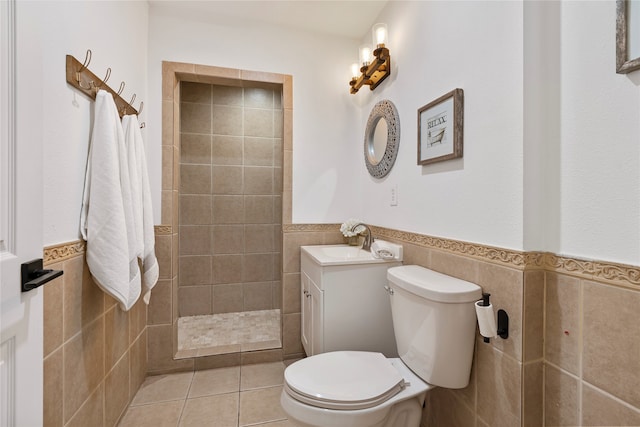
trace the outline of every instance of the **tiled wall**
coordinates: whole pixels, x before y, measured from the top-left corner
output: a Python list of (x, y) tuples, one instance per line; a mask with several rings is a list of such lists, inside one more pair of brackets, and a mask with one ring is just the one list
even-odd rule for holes
[(103, 292), (92, 280), (85, 259), (83, 242), (71, 243), (45, 248), (44, 261), (47, 268), (65, 271), (63, 275), (44, 286), (44, 425), (48, 427), (69, 426), (115, 426), (143, 381), (147, 370), (147, 336), (146, 327), (147, 307), (140, 299), (129, 312), (123, 312), (115, 300)]
[(181, 90), (179, 233), (179, 267), (178, 308), (179, 316), (187, 316), (281, 308), (281, 287), (282, 153), (283, 120), (282, 105), (282, 91), (269, 86), (263, 87), (224, 86), (182, 81)]

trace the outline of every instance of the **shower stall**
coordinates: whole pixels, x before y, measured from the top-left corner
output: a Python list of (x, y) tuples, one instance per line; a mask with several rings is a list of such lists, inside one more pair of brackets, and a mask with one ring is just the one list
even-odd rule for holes
[(180, 181), (178, 197), (179, 219), (178, 280), (177, 294), (178, 316), (178, 351), (206, 355), (281, 348), (281, 310), (282, 292), (281, 267), (282, 254), (283, 124), (282, 85), (244, 82), (239, 80), (227, 85), (187, 82), (180, 82), (180, 130), (179, 169)]

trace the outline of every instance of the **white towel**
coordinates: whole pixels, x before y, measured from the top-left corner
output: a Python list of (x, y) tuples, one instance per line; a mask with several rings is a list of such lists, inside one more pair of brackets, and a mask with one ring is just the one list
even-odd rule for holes
[(107, 293), (117, 300), (124, 311), (129, 310), (140, 295), (141, 281), (132, 233), (134, 222), (131, 204), (131, 194), (124, 136), (116, 105), (110, 93), (101, 90), (96, 94), (95, 116), (85, 180), (85, 184), (81, 214), (81, 234), (87, 242), (86, 256), (88, 265), (95, 282)]
[(392, 259), (402, 260), (403, 250), (402, 246), (378, 239), (373, 242), (370, 249), (371, 253), (374, 258), (391, 260)]
[(142, 287), (143, 301), (149, 305), (151, 290), (157, 282), (159, 275), (159, 266), (155, 254), (155, 242), (154, 225), (151, 196), (144, 145), (137, 116), (133, 115), (126, 115), (122, 120), (129, 157), (129, 166), (132, 189), (132, 203), (135, 220), (138, 254), (143, 266)]

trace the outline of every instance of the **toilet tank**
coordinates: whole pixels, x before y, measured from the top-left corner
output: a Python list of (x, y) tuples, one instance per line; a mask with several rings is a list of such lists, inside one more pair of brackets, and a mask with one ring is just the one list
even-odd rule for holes
[(387, 272), (387, 277), (391, 290), (390, 295), (393, 324), (399, 356), (407, 366), (429, 384), (455, 389), (467, 387), (469, 380), (472, 363), (476, 328), (476, 317), (474, 303), (481, 298), (481, 289), (478, 285), (433, 271), (416, 265), (407, 265), (389, 268)]

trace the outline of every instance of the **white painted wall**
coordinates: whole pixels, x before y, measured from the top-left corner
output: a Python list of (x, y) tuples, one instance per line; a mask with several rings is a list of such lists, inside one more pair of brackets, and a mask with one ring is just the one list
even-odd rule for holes
[(48, 245), (79, 239), (79, 222), (85, 171), (93, 114), (93, 102), (66, 82), (65, 57), (69, 53), (82, 62), (87, 49), (91, 49), (94, 55), (88, 69), (103, 77), (107, 67), (113, 68), (108, 85), (117, 90), (121, 81), (127, 82), (123, 95), (127, 100), (136, 92), (136, 105), (141, 100), (147, 102), (147, 35), (148, 7), (146, 2), (38, 1), (22, 1), (17, 26), (30, 34), (31, 43), (28, 55), (32, 58), (28, 69), (17, 69), (18, 79), (29, 79), (37, 89), (17, 96), (32, 106), (32, 126), (40, 130), (44, 162), (43, 170), (44, 180), (44, 232), (43, 244)]
[[(390, 32), (389, 45), (393, 63), (393, 78), (383, 83), (368, 97), (358, 132), (363, 135), (369, 110), (380, 99), (390, 99), (398, 108), (401, 124), (401, 138), (399, 154), (394, 167), (386, 178), (379, 181), (368, 176), (360, 154), (363, 200), (362, 218), (367, 222), (387, 227), (461, 240), (518, 249), (523, 245), (523, 5), (517, 2), (390, 2), (378, 20), (387, 23)], [(456, 88), (464, 89), (464, 158), (426, 166), (417, 166), (417, 109)], [(391, 185), (398, 185), (398, 206), (392, 208), (389, 203)]]
[(640, 264), (640, 71), (625, 75), (615, 74), (615, 2), (561, 2), (561, 76), (560, 111), (561, 116), (560, 183), (559, 242), (548, 250), (568, 255), (634, 264)]
[(360, 130), (357, 125), (360, 113), (356, 100), (349, 95), (350, 66), (357, 51), (357, 43), (353, 40), (320, 36), (306, 32), (275, 27), (265, 27), (255, 24), (224, 26), (185, 20), (177, 16), (169, 16), (151, 5), (149, 31), (149, 65), (150, 101), (148, 125), (150, 172), (155, 204), (156, 222), (160, 221), (161, 157), (161, 61), (182, 62), (293, 75), (294, 110), (293, 139), (293, 223), (339, 222), (352, 215), (360, 206), (359, 181), (363, 176), (359, 174), (360, 162), (354, 162), (360, 149)]

